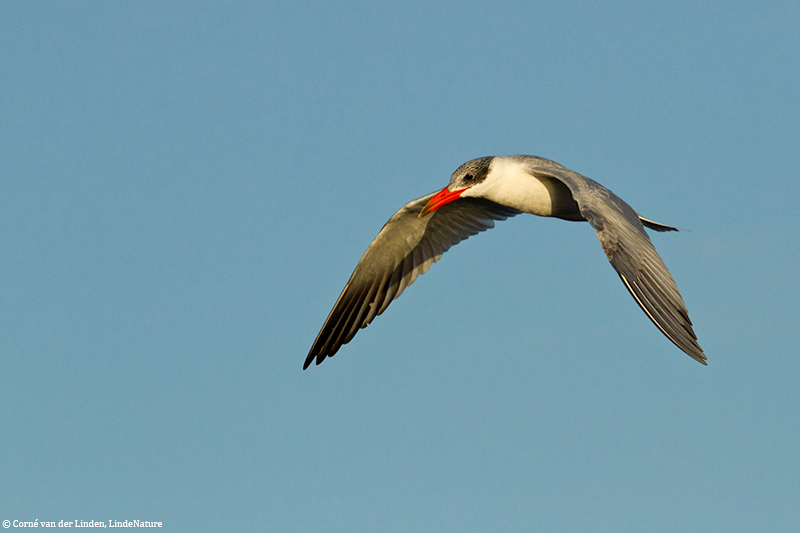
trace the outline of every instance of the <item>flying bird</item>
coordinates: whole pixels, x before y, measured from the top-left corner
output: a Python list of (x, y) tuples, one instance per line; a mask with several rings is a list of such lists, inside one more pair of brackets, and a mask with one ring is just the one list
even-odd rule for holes
[(471, 236), (494, 227), (494, 222), (525, 213), (574, 221), (586, 221), (594, 228), (604, 252), (633, 298), (662, 333), (679, 348), (700, 363), (706, 364), (706, 357), (698, 343), (685, 304), (673, 278), (643, 228), (661, 232), (678, 230), (642, 217), (625, 202), (604, 186), (551, 160), (529, 155), (483, 157), (466, 162), (453, 173), (448, 187), (407, 203), (389, 219), (362, 257), (327, 318), (309, 352), (303, 368), (335, 355), (342, 345), (350, 342), (360, 328), (364, 328), (450, 248)]

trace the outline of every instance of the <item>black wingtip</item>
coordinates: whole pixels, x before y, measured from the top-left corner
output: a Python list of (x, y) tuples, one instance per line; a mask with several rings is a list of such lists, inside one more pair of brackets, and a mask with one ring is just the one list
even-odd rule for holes
[[(708, 366), (707, 359), (707, 358), (702, 349), (700, 349), (699, 354), (695, 354), (689, 353), (690, 356), (697, 361), (705, 366)], [(699, 349), (699, 344), (698, 347)]]
[(328, 355), (328, 356), (320, 354), (318, 355), (314, 354), (312, 350), (307, 357), (303, 366), (303, 370), (306, 370), (316, 358), (316, 365), (319, 365), (324, 360), (328, 357), (332, 357), (332, 354)]

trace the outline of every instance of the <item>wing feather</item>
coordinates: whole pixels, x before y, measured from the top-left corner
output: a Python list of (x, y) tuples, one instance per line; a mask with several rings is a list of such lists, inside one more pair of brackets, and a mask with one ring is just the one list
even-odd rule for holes
[(549, 160), (532, 156), (514, 156), (525, 165), (530, 173), (557, 179), (567, 186), (579, 207), (581, 214), (594, 228), (604, 251), (630, 293), (649, 318), (669, 340), (690, 356), (702, 364), (706, 364), (706, 357), (698, 343), (685, 303), (673, 278), (644, 229), (643, 224), (657, 231), (677, 231), (672, 227), (643, 219), (625, 202), (608, 189), (596, 182)]
[(521, 212), (484, 199), (464, 198), (450, 203), (421, 219), (417, 216), (434, 192), (405, 205), (387, 222), (362, 257), (326, 320), (308, 354), (303, 368), (308, 367), (315, 358), (317, 364), (334, 355), (342, 345), (350, 341), (360, 328), (364, 328), (377, 316), (383, 313), (392, 302), (451, 247), (473, 235), (494, 227), (494, 221), (509, 218)]

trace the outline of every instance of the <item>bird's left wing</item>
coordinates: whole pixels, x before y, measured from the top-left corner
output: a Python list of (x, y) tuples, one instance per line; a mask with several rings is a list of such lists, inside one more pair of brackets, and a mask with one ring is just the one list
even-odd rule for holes
[(706, 364), (706, 357), (698, 343), (684, 301), (672, 276), (644, 230), (643, 223), (655, 231), (672, 231), (676, 229), (640, 217), (629, 205), (604, 186), (586, 177), (549, 160), (532, 156), (515, 156), (519, 162), (525, 165), (531, 174), (557, 179), (567, 186), (580, 209), (581, 214), (594, 228), (605, 254), (634, 299), (663, 334), (688, 355), (702, 364)]
[(473, 235), (494, 227), (494, 221), (509, 218), (521, 212), (484, 199), (464, 198), (452, 202), (422, 218), (418, 216), (426, 203), (436, 193), (432, 193), (407, 204), (396, 213), (384, 226), (362, 257), (326, 320), (308, 354), (304, 369), (316, 358), (317, 364), (336, 353), (342, 345), (350, 341), (360, 328), (364, 328), (410, 285), (451, 247)]

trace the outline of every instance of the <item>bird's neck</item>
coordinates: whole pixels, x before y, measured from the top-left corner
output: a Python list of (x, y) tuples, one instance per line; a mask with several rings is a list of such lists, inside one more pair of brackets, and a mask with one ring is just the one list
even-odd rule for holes
[(505, 206), (511, 207), (523, 212), (546, 217), (557, 217), (572, 220), (582, 220), (579, 210), (568, 188), (558, 180), (551, 178), (534, 176), (516, 161), (497, 157), (492, 162), (490, 170), (485, 180), (466, 191), (462, 196), (472, 196), (484, 198)]

